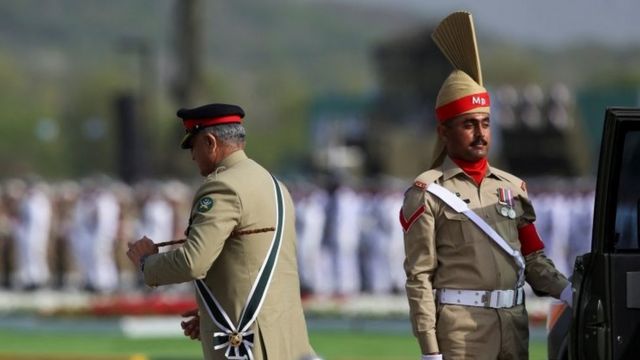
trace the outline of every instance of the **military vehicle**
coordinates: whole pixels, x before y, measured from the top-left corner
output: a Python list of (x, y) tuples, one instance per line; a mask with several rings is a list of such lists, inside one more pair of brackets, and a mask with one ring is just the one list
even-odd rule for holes
[(574, 292), (572, 308), (558, 304), (551, 314), (548, 341), (548, 359), (562, 359), (581, 360), (586, 359), (611, 360), (640, 358), (640, 138), (640, 108), (611, 108), (606, 111), (600, 154), (597, 179), (591, 251), (576, 259), (572, 280)]

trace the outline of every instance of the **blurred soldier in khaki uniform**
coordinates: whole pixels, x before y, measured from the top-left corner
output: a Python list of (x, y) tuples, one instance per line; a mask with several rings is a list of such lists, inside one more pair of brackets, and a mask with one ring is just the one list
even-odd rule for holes
[[(406, 192), (400, 218), (405, 235), (405, 253), (406, 289), (410, 308), (413, 330), (422, 351), (422, 359), (528, 359), (528, 316), (525, 308), (523, 287), (525, 278), (535, 291), (568, 300), (572, 294), (569, 282), (544, 255), (544, 246), (534, 227), (535, 213), (527, 195), (525, 183), (516, 177), (489, 165), (487, 159), (491, 137), (489, 111), (489, 95), (483, 87), (471, 15), (460, 11), (446, 18), (433, 35), (435, 41), (456, 68), (444, 82), (436, 101), (439, 140), (432, 168), (417, 177), (413, 186)], [(457, 40), (467, 52), (457, 53), (447, 46)]]
[(145, 237), (130, 246), (128, 254), (134, 264), (142, 266), (145, 284), (154, 286), (177, 283), (195, 280), (199, 309), (200, 322), (194, 326), (193, 319), (188, 322), (190, 328), (185, 332), (199, 334), (205, 359), (249, 359), (296, 360), (313, 353), (308, 338), (301, 302), (296, 256), (296, 240), (294, 207), (288, 191), (268, 171), (245, 155), (245, 131), (241, 124), (244, 113), (238, 105), (212, 104), (192, 109), (181, 109), (177, 114), (183, 120), (187, 133), (181, 147), (191, 149), (192, 156), (206, 180), (195, 194), (185, 244), (176, 250), (159, 253), (153, 241)]

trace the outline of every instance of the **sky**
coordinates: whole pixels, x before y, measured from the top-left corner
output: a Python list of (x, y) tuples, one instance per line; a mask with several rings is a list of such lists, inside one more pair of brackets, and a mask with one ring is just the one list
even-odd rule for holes
[(339, 0), (339, 2), (363, 4), (369, 6), (404, 8), (422, 13), (431, 18), (442, 18), (452, 11), (461, 10), (472, 11), (478, 33), (487, 32), (496, 33), (508, 39), (528, 44), (554, 47), (587, 40), (605, 43), (612, 46), (631, 45), (640, 45), (640, 22), (638, 18), (640, 11), (640, 1), (636, 0), (510, 0)]

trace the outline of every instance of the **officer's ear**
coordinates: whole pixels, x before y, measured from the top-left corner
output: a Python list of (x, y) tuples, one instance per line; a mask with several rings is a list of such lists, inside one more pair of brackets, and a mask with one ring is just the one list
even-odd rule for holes
[(205, 136), (204, 140), (206, 145), (209, 150), (209, 151), (213, 151), (217, 146), (217, 140), (214, 135), (210, 133), (206, 133)]

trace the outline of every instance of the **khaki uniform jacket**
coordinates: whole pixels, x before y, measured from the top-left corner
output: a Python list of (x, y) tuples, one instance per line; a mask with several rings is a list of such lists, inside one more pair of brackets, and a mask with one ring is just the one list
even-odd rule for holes
[[(276, 207), (273, 182), (270, 173), (245, 155), (244, 151), (237, 151), (224, 159), (216, 171), (207, 177), (195, 196), (185, 243), (179, 249), (147, 257), (144, 267), (144, 279), (146, 284), (152, 286), (170, 284), (202, 279), (236, 326), (274, 235), (273, 231), (249, 234), (234, 235), (232, 231), (245, 231), (271, 227), (276, 228)], [(285, 187), (281, 184), (285, 204), (284, 231), (280, 252), (270, 285), (261, 310), (252, 328), (255, 332), (253, 353), (254, 359), (295, 360), (313, 353), (309, 343), (304, 316), (301, 304), (296, 254), (296, 240), (294, 210), (291, 198)], [(218, 330), (205, 309), (200, 296), (196, 294), (200, 312), (200, 334), (205, 359), (224, 359), (224, 349), (213, 351), (213, 333)]]
[[(441, 200), (426, 191), (426, 186), (434, 182), (446, 188), (461, 198), (513, 248), (520, 249), (518, 229), (533, 222), (535, 218), (534, 210), (528, 198), (524, 182), (516, 177), (490, 166), (479, 188), (472, 179), (450, 159), (446, 158), (441, 167), (427, 171), (416, 178), (415, 184), (406, 192), (401, 214), (405, 222), (405, 247), (406, 257), (404, 265), (407, 277), (406, 286), (413, 331), (419, 342), (423, 354), (440, 352), (436, 330), (436, 306), (432, 289), (496, 290), (515, 289), (518, 268), (513, 258), (502, 250), (479, 228), (463, 214), (456, 212)], [(558, 272), (541, 250), (526, 256), (525, 278), (534, 290), (558, 297), (568, 283), (567, 279)], [(499, 188), (512, 189), (516, 219), (501, 215), (498, 193)], [(464, 314), (473, 314), (475, 310), (465, 306)], [(526, 314), (523, 309), (519, 312)]]

